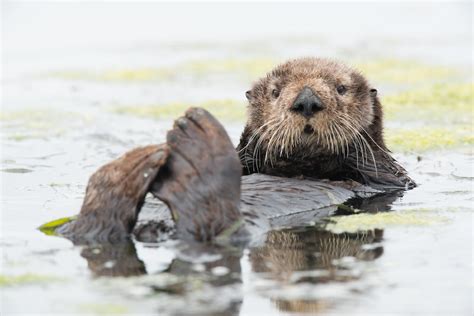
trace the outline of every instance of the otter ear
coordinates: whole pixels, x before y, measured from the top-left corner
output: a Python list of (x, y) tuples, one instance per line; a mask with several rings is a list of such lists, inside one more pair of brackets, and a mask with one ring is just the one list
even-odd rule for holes
[(250, 102), (252, 95), (251, 94), (251, 90), (249, 90), (245, 92), (246, 99), (247, 98)]
[(377, 90), (372, 88), (371, 90), (370, 88), (370, 94), (372, 97), (376, 97), (377, 95)]

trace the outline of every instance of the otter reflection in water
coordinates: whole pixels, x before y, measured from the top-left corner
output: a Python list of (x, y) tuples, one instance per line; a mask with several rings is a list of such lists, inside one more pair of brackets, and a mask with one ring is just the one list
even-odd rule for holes
[[(348, 282), (358, 279), (360, 275), (352, 272), (350, 268), (338, 265), (336, 260), (347, 257), (353, 257), (358, 260), (369, 261), (375, 260), (383, 254), (383, 248), (378, 244), (383, 236), (383, 230), (373, 230), (350, 234), (346, 233), (336, 234), (312, 226), (268, 232), (264, 243), (260, 246), (249, 248), (248, 258), (255, 277), (274, 280), (277, 286), (282, 286), (300, 283), (317, 284), (331, 282)], [(199, 302), (202, 296), (209, 300), (209, 293), (202, 293), (203, 287), (215, 292), (216, 296), (199, 308), (220, 314), (238, 315), (244, 298), (240, 288), (242, 283), (241, 258), (243, 254), (242, 249), (223, 247), (198, 246), (192, 245), (192, 254), (185, 251), (171, 262), (168, 267), (159, 273), (174, 276), (176, 280), (165, 286), (146, 282), (151, 290), (162, 295), (169, 295), (168, 299), (187, 299), (181, 301), (175, 312), (179, 314), (185, 314), (197, 306), (188, 306), (188, 300)], [(89, 268), (95, 276), (137, 276), (147, 274), (146, 263), (139, 258), (133, 242), (129, 240), (118, 244), (102, 244), (85, 246), (80, 254), (87, 260)], [(300, 312), (316, 312), (329, 307), (329, 303), (324, 298), (290, 299), (269, 297), (277, 308), (285, 311)], [(188, 258), (194, 256), (197, 252), (210, 254), (218, 259), (200, 264), (192, 263)], [(227, 299), (218, 294), (224, 287), (229, 287), (234, 295)], [(219, 301), (220, 310), (214, 310), (213, 300)], [(192, 286), (198, 282), (201, 290), (197, 290)]]

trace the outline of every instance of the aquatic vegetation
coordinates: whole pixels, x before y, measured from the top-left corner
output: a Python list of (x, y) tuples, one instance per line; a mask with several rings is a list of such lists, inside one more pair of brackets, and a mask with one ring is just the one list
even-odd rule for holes
[(394, 151), (403, 152), (421, 152), (431, 150), (439, 150), (457, 147), (474, 145), (474, 136), (472, 133), (472, 126), (464, 126), (440, 127), (423, 127), (407, 129), (399, 128), (401, 129), (386, 129), (385, 137), (388, 147)]
[(90, 120), (90, 116), (86, 114), (49, 108), (30, 108), (17, 111), (0, 111), (0, 122), (3, 128), (3, 132), (8, 140), (20, 141), (32, 139), (45, 138), (62, 135), (71, 129), (73, 125), (82, 125)]
[(48, 76), (64, 79), (73, 80), (109, 81), (116, 82), (125, 81), (136, 81), (141, 82), (163, 80), (168, 80), (174, 77), (173, 71), (163, 68), (130, 68), (128, 69), (109, 69), (101, 71), (76, 70), (70, 71), (67, 70), (50, 73)]
[[(474, 83), (452, 84), (440, 83), (429, 86), (383, 97), (383, 102), (386, 116), (388, 121), (408, 123), (412, 123), (414, 127), (408, 128), (387, 128), (385, 135), (389, 147), (396, 151), (419, 151), (436, 150), (473, 145), (474, 141), (472, 126), (474, 119), (473, 103), (474, 97)], [(425, 122), (425, 126), (420, 127), (420, 122)]]
[(425, 82), (430, 82), (444, 80), (454, 77), (459, 73), (456, 70), (449, 67), (434, 65), (428, 65), (415, 61), (399, 59), (380, 59), (368, 62), (357, 63), (355, 67), (367, 76), (372, 81), (377, 82), (397, 84), (413, 84)]
[(473, 108), (474, 94), (474, 83), (451, 84), (445, 83), (439, 83), (430, 86), (383, 97), (382, 100), (386, 116), (390, 120), (408, 120), (415, 121), (425, 120), (431, 123), (435, 122), (472, 123), (474, 116)]
[(199, 77), (216, 74), (230, 74), (236, 76), (240, 76), (246, 79), (260, 76), (273, 68), (273, 66), (278, 62), (274, 59), (259, 58), (237, 59), (232, 59), (208, 60), (197, 60), (180, 63), (174, 66), (129, 68), (123, 69), (107, 69), (99, 71), (81, 70), (68, 70), (58, 71), (46, 74), (46, 76), (70, 80), (84, 80), (114, 82), (147, 82), (173, 80), (189, 77)]
[(421, 212), (417, 210), (408, 210), (402, 211), (381, 212), (374, 214), (363, 213), (346, 216), (339, 216), (331, 217), (329, 223), (324, 228), (334, 233), (353, 232), (364, 231), (378, 228), (381, 229), (394, 226), (423, 226), (441, 223), (448, 221), (448, 219), (434, 213)]
[(56, 236), (56, 229), (63, 225), (76, 219), (78, 217), (76, 216), (70, 216), (72, 217), (67, 217), (61, 218), (48, 222), (44, 224), (37, 228), (40, 230), (40, 231), (47, 235), (54, 236)]
[(261, 76), (272, 69), (278, 62), (276, 59), (268, 59), (259, 58), (255, 59), (234, 59), (212, 60), (203, 60), (190, 62), (183, 64), (182, 69), (186, 72), (193, 74), (220, 73), (240, 73), (240, 74), (256, 78)]
[(220, 120), (235, 121), (244, 121), (246, 117), (245, 103), (230, 99), (220, 99), (216, 100), (211, 100), (199, 103), (188, 103), (180, 102), (165, 104), (139, 105), (135, 106), (119, 106), (110, 109), (117, 113), (134, 115), (142, 117), (161, 119), (174, 119), (182, 115), (189, 107), (200, 107), (206, 109)]
[(53, 276), (36, 274), (30, 273), (18, 275), (10, 275), (0, 274), (0, 287), (13, 286), (23, 285), (28, 284), (39, 284), (57, 281), (59, 281), (63, 279)]
[[(84, 70), (64, 70), (50, 73), (46, 76), (72, 80), (86, 80), (120, 82), (136, 81), (141, 82), (178, 79), (185, 77), (200, 77), (215, 74), (228, 74), (240, 76), (245, 79), (260, 77), (284, 60), (270, 57), (266, 58), (260, 57), (256, 58), (200, 59), (179, 63), (173, 66), (128, 68), (120, 69), (108, 69), (96, 71)], [(457, 70), (450, 67), (424, 64), (416, 61), (399, 59), (379, 59), (368, 62), (355, 62), (355, 67), (365, 74), (374, 81), (386, 83), (407, 84), (442, 81), (455, 77), (460, 74)]]
[(103, 315), (117, 315), (128, 314), (129, 310), (126, 306), (117, 304), (109, 303), (88, 303), (86, 304), (80, 304), (78, 307), (79, 311), (85, 313), (89, 313)]

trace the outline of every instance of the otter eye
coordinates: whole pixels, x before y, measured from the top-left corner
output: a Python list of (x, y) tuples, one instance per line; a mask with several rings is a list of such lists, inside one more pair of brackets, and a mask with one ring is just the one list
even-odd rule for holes
[(280, 94), (280, 91), (277, 89), (273, 89), (272, 91), (272, 95), (274, 98), (278, 98)]
[(343, 95), (347, 90), (345, 86), (344, 85), (341, 85), (337, 86), (337, 92), (341, 95)]

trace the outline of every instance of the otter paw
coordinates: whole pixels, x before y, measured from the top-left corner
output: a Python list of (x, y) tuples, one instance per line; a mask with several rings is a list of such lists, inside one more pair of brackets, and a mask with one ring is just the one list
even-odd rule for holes
[(176, 120), (173, 129), (167, 133), (167, 141), (170, 151), (170, 156), (163, 171), (157, 177), (150, 190), (153, 194), (168, 205), (177, 224), (177, 230), (182, 236), (200, 240), (209, 240), (213, 238), (230, 225), (240, 218), (238, 207), (240, 199), (240, 188), (241, 166), (236, 152), (229, 138), (222, 125), (205, 110), (191, 107), (184, 116)]
[(119, 158), (103, 166), (99, 169), (90, 177), (86, 191), (86, 196), (80, 213), (86, 213), (93, 210), (104, 209), (110, 208), (110, 205), (116, 205), (118, 200), (124, 199), (135, 204), (142, 202), (148, 190), (150, 185), (156, 176), (161, 166), (165, 163), (168, 156), (168, 149), (166, 145), (152, 145), (134, 149), (126, 153)]

